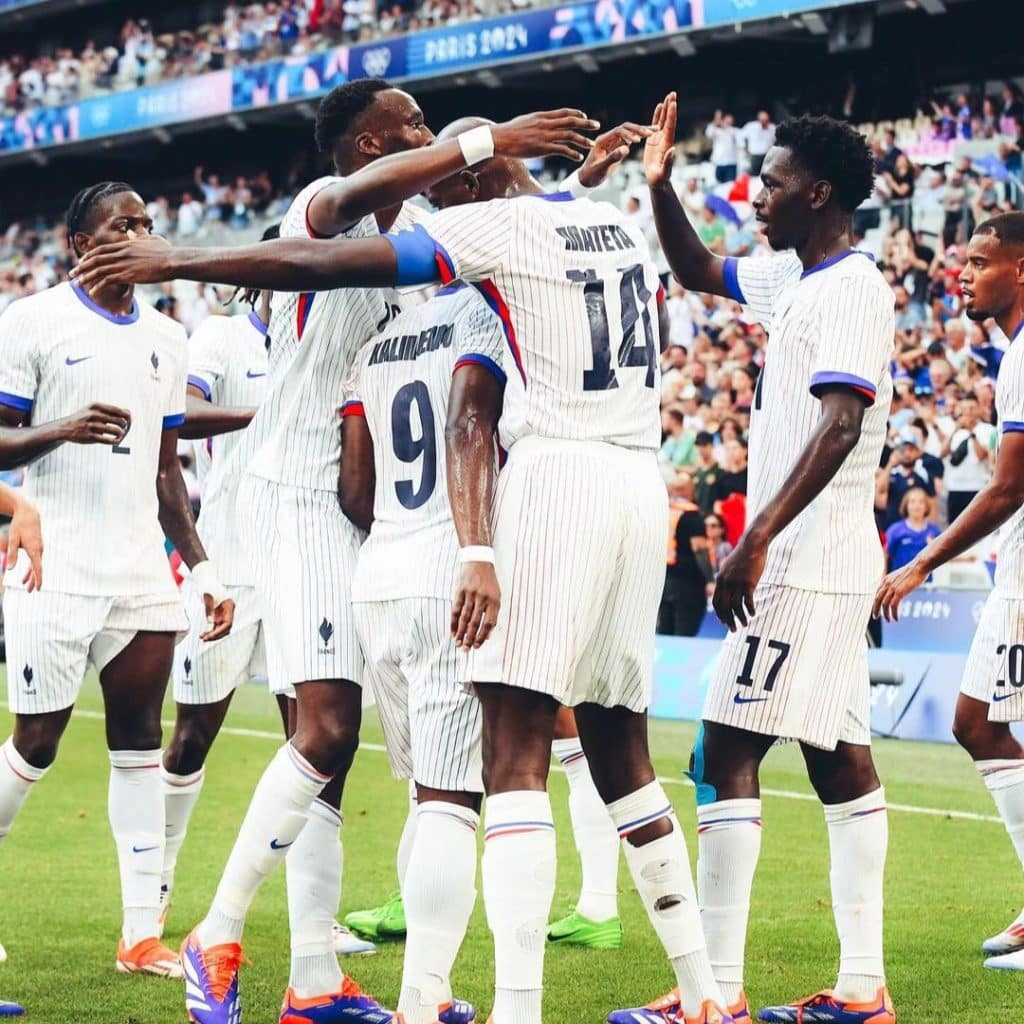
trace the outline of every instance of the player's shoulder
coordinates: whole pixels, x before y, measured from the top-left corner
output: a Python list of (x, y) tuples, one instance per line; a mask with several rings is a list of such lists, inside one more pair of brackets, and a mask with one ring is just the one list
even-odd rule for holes
[(804, 278), (815, 278), (820, 294), (857, 304), (863, 303), (865, 297), (891, 311), (893, 307), (892, 290), (871, 254), (858, 250), (853, 251), (833, 261), (827, 261), (827, 265), (804, 272)]
[(417, 225), (427, 223), (431, 215), (430, 211), (414, 202), (407, 200), (402, 205), (391, 228), (391, 232), (397, 232), (411, 229)]
[(1020, 388), (1024, 383), (1024, 340), (1013, 340), (1009, 345), (1000, 364), (997, 384), (1012, 380), (1014, 388)]
[[(317, 237), (310, 227), (308, 219), (308, 208), (314, 197), (324, 189), (334, 184), (342, 182), (346, 179), (336, 175), (324, 175), (306, 185), (295, 197), (281, 221), (280, 232), (281, 237)], [(360, 237), (376, 233), (376, 221), (372, 215), (368, 215), (340, 234), (347, 236)]]
[(79, 305), (83, 307), (87, 304), (86, 300), (79, 301), (70, 282), (63, 282), (42, 291), (17, 299), (9, 304), (3, 311), (4, 319), (19, 320), (38, 320), (59, 315), (67, 308), (73, 308)]
[(160, 312), (147, 302), (136, 298), (136, 302), (139, 310), (139, 323), (145, 326), (146, 330), (169, 348), (183, 352), (187, 349), (188, 337), (183, 325)]

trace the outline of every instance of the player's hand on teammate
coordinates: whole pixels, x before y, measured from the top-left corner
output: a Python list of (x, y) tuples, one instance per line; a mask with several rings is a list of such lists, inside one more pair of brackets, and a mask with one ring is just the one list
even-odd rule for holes
[(131, 425), (131, 415), (129, 411), (116, 406), (96, 402), (69, 417), (64, 424), (65, 441), (77, 444), (102, 444), (117, 445), (123, 440)]
[(451, 629), (457, 647), (467, 651), (481, 646), (490, 635), (495, 625), (500, 605), (500, 590), (493, 565), (486, 562), (468, 562), (463, 565), (457, 578), (451, 616)]
[(22, 580), (29, 592), (42, 587), (42, 558), (43, 546), (40, 519), (36, 507), (23, 498), (18, 498), (9, 528), (6, 557), (6, 566), (13, 569), (18, 559), (19, 551), (24, 550), (29, 560), (29, 567)]
[(212, 641), (223, 637), (230, 633), (233, 623), (235, 604), (232, 599), (226, 598), (216, 605), (212, 596), (204, 593), (203, 597), (207, 621), (211, 628), (204, 633), (200, 634), (200, 639), (205, 642)]
[(740, 626), (746, 627), (750, 618), (755, 614), (754, 592), (763, 572), (769, 547), (748, 532), (741, 539), (734, 551), (723, 561), (716, 583), (712, 602), (715, 613), (732, 633)]
[(675, 141), (677, 117), (677, 94), (671, 91), (656, 107), (652, 121), (653, 131), (647, 139), (644, 150), (644, 169), (649, 187), (656, 187), (669, 181), (675, 157)]
[(495, 154), (508, 157), (529, 158), (560, 155), (579, 162), (593, 146), (593, 141), (581, 133), (598, 130), (601, 123), (588, 117), (581, 111), (570, 108), (563, 108), (558, 110), (539, 112), (522, 115), (504, 123), (494, 125), (491, 130)]
[(887, 621), (898, 622), (900, 605), (907, 594), (924, 584), (929, 574), (915, 558), (908, 564), (900, 569), (890, 573), (883, 579), (876, 593), (872, 614), (874, 618), (884, 617)]
[(172, 262), (173, 248), (165, 238), (154, 235), (135, 236), (125, 241), (102, 245), (89, 250), (70, 272), (70, 277), (91, 294), (104, 285), (154, 283), (173, 280), (176, 275)]
[(648, 138), (654, 130), (651, 126), (639, 125), (632, 122), (625, 122), (595, 138), (591, 149), (579, 171), (579, 181), (587, 188), (595, 188), (604, 182), (629, 154), (632, 146)]

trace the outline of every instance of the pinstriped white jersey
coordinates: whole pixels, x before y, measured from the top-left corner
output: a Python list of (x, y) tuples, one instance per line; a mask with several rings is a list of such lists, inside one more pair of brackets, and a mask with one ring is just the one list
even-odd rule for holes
[(503, 381), (502, 359), (505, 342), (501, 322), (474, 288), (453, 286), (441, 290), (431, 301), (403, 312), (360, 351), (344, 414), (364, 414), (373, 440), (375, 470), (374, 523), (360, 554), (352, 589), (353, 601), (374, 601), (413, 597), (451, 598), (458, 546), (448, 499), (444, 442), (451, 379), (456, 366), (471, 362), (484, 365)]
[(873, 593), (883, 568), (883, 556), (873, 516), (875, 474), (884, 442), (892, 391), (889, 363), (895, 332), (892, 292), (870, 258), (853, 250), (805, 272), (796, 254), (790, 251), (765, 258), (727, 259), (724, 272), (731, 295), (750, 307), (769, 332), (765, 363), (757, 384), (749, 434), (748, 523), (778, 493), (820, 420), (821, 411), (817, 396), (831, 384), (852, 388), (871, 403), (865, 412), (859, 442), (821, 494), (770, 544), (762, 582), (834, 593)]
[(536, 435), (558, 439), (600, 441), (628, 447), (654, 450), (660, 442), (658, 331), (657, 298), (660, 283), (644, 235), (613, 206), (558, 192), (456, 207), (436, 214), (421, 225), (435, 245), (442, 279), (459, 278), (473, 282), (503, 322), (507, 340), (507, 384), (500, 430), (502, 446), (509, 450), (523, 436)]
[[(1000, 365), (996, 388), (996, 409), (998, 414), (1001, 434), (1024, 431), (1024, 341), (1020, 340), (1022, 332), (1019, 327)], [(1002, 597), (1024, 598), (1024, 507), (1020, 507), (1001, 529), (996, 564), (995, 587)]]
[[(337, 483), (340, 442), (338, 411), (344, 399), (343, 388), (357, 350), (386, 322), (390, 314), (383, 291), (370, 289), (343, 289), (314, 293), (278, 293), (273, 296), (269, 334), (271, 341), (267, 397), (246, 433), (246, 445), (253, 454), (247, 468), (250, 473), (286, 485), (335, 492)], [(280, 237), (311, 237), (306, 211), (315, 194), (339, 179), (325, 176), (311, 183), (299, 193), (281, 222)], [(378, 234), (375, 218), (368, 215), (339, 236), (354, 239)]]
[[(119, 446), (63, 443), (26, 468), (25, 493), (39, 508), (44, 542), (43, 568), (46, 590), (82, 595), (119, 596), (166, 593), (176, 598), (158, 518), (156, 483), (163, 429), (177, 428), (184, 420), (187, 352), (184, 328), (147, 305), (135, 302), (131, 314), (117, 317), (96, 305), (77, 286), (66, 283), (9, 305), (0, 318), (0, 403), (29, 412), (28, 422), (37, 425), (64, 418), (96, 402), (115, 405), (131, 412), (131, 427)], [(8, 575), (6, 585), (21, 587), (21, 568)]]
[[(266, 341), (267, 329), (255, 312), (230, 317), (212, 316), (203, 321), (189, 340), (188, 383), (196, 387), (215, 405), (225, 407), (260, 407), (266, 391), (268, 355)], [(251, 581), (251, 570), (237, 526), (237, 494), (242, 468), (231, 454), (244, 443), (244, 430), (193, 442), (196, 472), (201, 488), (202, 506), (196, 527), (207, 553), (215, 564), (221, 581), (229, 585), (245, 585)]]

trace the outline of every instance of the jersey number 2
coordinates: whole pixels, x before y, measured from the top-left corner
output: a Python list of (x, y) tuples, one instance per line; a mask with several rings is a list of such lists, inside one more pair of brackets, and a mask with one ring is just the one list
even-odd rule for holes
[[(654, 334), (649, 303), (653, 296), (645, 283), (643, 265), (635, 264), (622, 269), (619, 284), (620, 324), (615, 336), (618, 368), (646, 366), (645, 387), (654, 388), (656, 357)], [(567, 276), (570, 281), (582, 283), (591, 339), (593, 368), (583, 372), (583, 391), (608, 390), (619, 386), (615, 370), (611, 364), (612, 332), (608, 317), (605, 295), (606, 282), (598, 278), (596, 269), (567, 271)], [(638, 322), (643, 333), (643, 341), (637, 342)]]
[[(396, 494), (400, 503), (409, 510), (419, 508), (430, 498), (436, 485), (437, 467), (437, 448), (433, 413), (427, 384), (416, 379), (398, 390), (393, 401), (391, 414), (393, 450), (396, 457), (404, 463), (413, 463), (422, 456), (423, 460), (419, 484), (415, 487), (412, 480), (400, 480), (395, 483)], [(412, 405), (416, 406), (420, 427), (420, 437), (412, 437)]]

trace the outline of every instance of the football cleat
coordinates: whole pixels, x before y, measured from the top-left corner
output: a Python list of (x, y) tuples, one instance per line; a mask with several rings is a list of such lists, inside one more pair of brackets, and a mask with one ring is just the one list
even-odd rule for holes
[(332, 929), (334, 952), (340, 956), (368, 956), (376, 954), (377, 949), (374, 943), (360, 938), (352, 933), (350, 929), (339, 923), (335, 922)]
[(1011, 953), (1024, 948), (1024, 915), (1020, 916), (1005, 929), (997, 935), (985, 940), (981, 947), (983, 952), (992, 955), (997, 955)]
[(693, 1016), (686, 1016), (681, 1009), (676, 1016), (663, 1018), (670, 1024), (733, 1024), (733, 1018), (720, 1006), (708, 1000), (703, 1002), (699, 1011)]
[(992, 970), (1013, 971), (1024, 971), (1024, 950), (1016, 950), (1018, 951), (990, 957), (984, 961), (984, 967)]
[(391, 894), (385, 904), (376, 908), (348, 913), (344, 920), (345, 925), (359, 936), (372, 941), (393, 940), (404, 939), (406, 932), (406, 925), (403, 900), (400, 893), (396, 892)]
[(151, 937), (138, 942), (130, 949), (126, 947), (123, 939), (119, 941), (116, 963), (116, 969), (122, 973), (132, 974), (141, 973), (178, 979), (183, 976), (182, 968), (179, 956), (162, 943), (159, 938)]
[(339, 991), (304, 999), (297, 997), (291, 987), (286, 991), (278, 1024), (402, 1024), (402, 1017), (384, 1007), (363, 991), (357, 983), (346, 975)]
[(758, 1020), (780, 1024), (896, 1024), (896, 1015), (888, 990), (884, 985), (878, 991), (873, 999), (863, 1002), (842, 1001), (836, 998), (831, 990), (825, 990), (793, 1004), (764, 1008), (758, 1012)]
[(476, 1019), (476, 1008), (470, 1003), (463, 1000), (453, 999), (447, 1004), (439, 1007), (437, 1024), (472, 1024)]
[(241, 946), (237, 943), (225, 943), (203, 948), (193, 931), (186, 938), (181, 949), (181, 960), (185, 981), (185, 1003), (189, 1020), (196, 1024), (240, 1024), (242, 1016), (238, 982), (238, 974), (242, 959)]
[(578, 946), (596, 949), (620, 949), (623, 944), (623, 931), (621, 920), (617, 917), (598, 922), (588, 919), (574, 909), (565, 917), (550, 924), (547, 933), (547, 941), (561, 945)]
[(19, 1004), (10, 1001), (0, 1000), (0, 1018), (5, 1018), (18, 1017), (25, 1014), (24, 1007)]
[[(686, 1019), (681, 1015), (681, 1006), (678, 988), (644, 1006), (614, 1011), (607, 1016), (608, 1024), (663, 1024), (667, 1021), (682, 1021)], [(746, 994), (741, 992), (736, 1002), (727, 1008), (728, 1018), (738, 1024), (750, 1024), (751, 1017)]]

